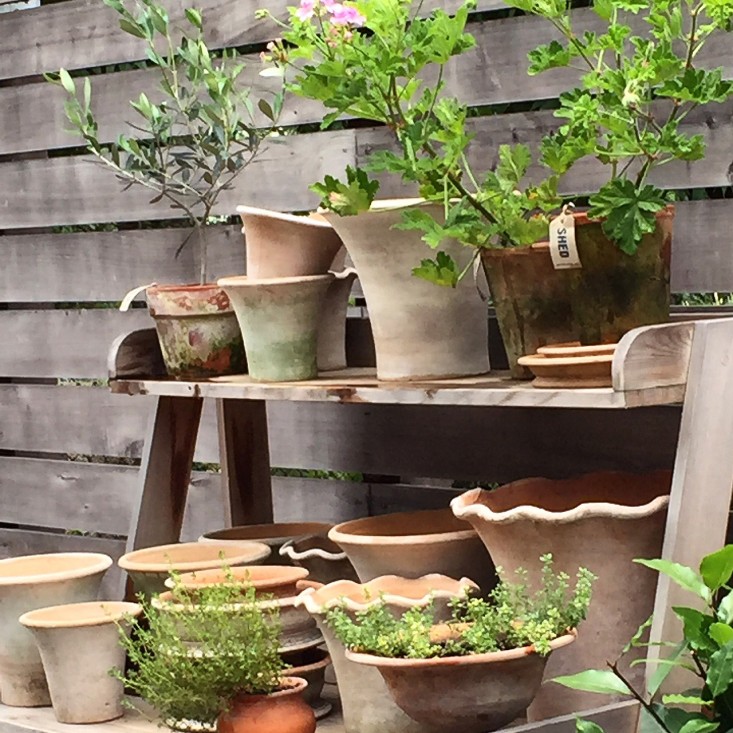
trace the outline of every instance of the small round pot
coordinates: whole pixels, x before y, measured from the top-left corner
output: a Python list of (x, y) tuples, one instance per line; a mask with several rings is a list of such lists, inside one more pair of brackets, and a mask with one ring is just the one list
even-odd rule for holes
[(40, 654), (32, 633), (18, 622), (19, 617), (30, 611), (54, 605), (96, 600), (102, 577), (113, 562), (107, 555), (92, 553), (60, 553), (29, 556), (0, 560), (0, 694), (4, 705), (23, 707), (46, 706), (52, 704)]
[(152, 286), (145, 289), (149, 311), (154, 320), (165, 365), (169, 375), (177, 379), (192, 380), (246, 372), (246, 360), (241, 332), (227, 294), (215, 284), (199, 285), (180, 285)]
[(322, 535), (310, 535), (289, 540), (281, 546), (279, 552), (280, 556), (294, 564), (308, 570), (309, 578), (316, 582), (326, 584), (339, 580), (348, 580), (357, 581), (358, 577), (353, 566), (339, 546), (327, 537)]
[[(348, 661), (378, 669), (397, 705), (414, 720), (420, 723), (439, 726), (443, 733), (485, 733), (503, 728), (525, 712), (540, 687), (547, 659), (536, 654), (531, 646), (518, 649), (459, 657), (423, 659), (395, 659), (346, 651)], [(553, 651), (571, 644), (575, 639), (574, 633), (557, 638), (551, 644)]]
[(325, 682), (325, 675), (326, 669), (331, 663), (330, 657), (324, 649), (315, 646), (304, 650), (283, 654), (283, 661), (290, 666), (287, 670), (288, 676), (301, 678), (306, 680), (307, 686), (303, 694), (305, 701), (311, 706), (317, 719), (324, 717), (332, 711), (332, 704), (322, 699), (321, 695)]
[(317, 353), (319, 321), (328, 289), (334, 278), (332, 274), (310, 276), (257, 279), (245, 276), (220, 279), (218, 283), (230, 297), (242, 332), (247, 355), (249, 375), (254, 380), (268, 382), (284, 382), (314, 379), (318, 374)]
[(285, 677), (283, 681), (282, 689), (268, 695), (238, 695), (231, 703), (229, 710), (221, 714), (217, 722), (217, 733), (316, 733), (316, 720), (313, 711), (302, 697), (307, 684), (305, 680), (294, 677)]
[(85, 602), (49, 607), (28, 612), (20, 617), (19, 622), (32, 632), (37, 642), (48, 683), (53, 710), (58, 721), (67, 724), (84, 724), (105, 722), (123, 716), (123, 683), (108, 674), (111, 669), (124, 670), (126, 654), (120, 643), (120, 626), (129, 632), (125, 617), (136, 617), (143, 611), (138, 604), (119, 602)]
[(384, 575), (396, 575), (407, 578), (417, 578), (434, 572), (453, 578), (468, 577), (477, 583), (483, 592), (488, 592), (497, 583), (494, 566), (478, 535), (468, 523), (456, 519), (449, 508), (423, 511), (397, 513), (348, 521), (334, 527), (327, 536), (346, 551), (362, 583)]
[(270, 549), (262, 543), (241, 542), (239, 543), (186, 543), (172, 544), (136, 550), (122, 556), (118, 561), (119, 567), (127, 572), (134, 582), (136, 591), (148, 596), (165, 591), (165, 582), (171, 571), (183, 573), (216, 568), (255, 564), (261, 562), (270, 555)]
[(291, 564), (288, 557), (280, 555), (278, 550), (288, 541), (305, 535), (320, 534), (326, 534), (333, 526), (332, 524), (317, 522), (300, 522), (296, 523), (271, 523), (241, 526), (218, 530), (205, 533), (199, 538), (199, 542), (224, 541), (230, 542), (253, 541), (264, 543), (272, 549), (272, 557), (270, 562), (287, 565)]

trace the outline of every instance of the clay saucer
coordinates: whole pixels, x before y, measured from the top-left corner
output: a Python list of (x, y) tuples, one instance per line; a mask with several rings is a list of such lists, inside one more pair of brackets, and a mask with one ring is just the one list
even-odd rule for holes
[(592, 356), (599, 356), (613, 354), (617, 346), (617, 343), (590, 345), (581, 345), (580, 342), (569, 342), (565, 343), (551, 344), (537, 349), (537, 354), (553, 358), (579, 357)]
[(613, 354), (556, 358), (550, 357), (543, 354), (537, 354), (522, 357), (518, 360), (519, 364), (530, 369), (535, 376), (532, 385), (538, 388), (587, 388), (608, 387), (612, 386), (611, 366), (613, 359)]

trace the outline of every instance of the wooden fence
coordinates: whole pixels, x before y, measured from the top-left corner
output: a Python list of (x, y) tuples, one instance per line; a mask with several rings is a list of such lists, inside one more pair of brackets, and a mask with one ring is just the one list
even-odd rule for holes
[[(64, 132), (63, 91), (44, 82), (41, 74), (64, 67), (93, 75), (94, 103), (103, 140), (113, 139), (129, 116), (127, 101), (153, 85), (149, 70), (116, 70), (143, 58), (143, 43), (117, 30), (116, 14), (97, 0), (65, 0), (0, 16), (0, 555), (53, 549), (100, 548), (118, 555), (126, 531), (144, 430), (151, 406), (147, 399), (110, 395), (103, 386), (85, 386), (80, 380), (104, 379), (107, 347), (119, 333), (149, 325), (144, 308), (121, 314), (108, 305), (140, 282), (196, 280), (191, 250), (174, 259), (183, 230), (138, 224), (167, 220), (169, 208), (149, 205), (147, 192), (132, 189), (122, 194), (117, 180), (79, 151), (79, 140)], [(523, 410), (364, 407), (356, 405), (271, 404), (269, 412), (272, 465), (292, 468), (334, 470), (365, 476), (361, 482), (280, 477), (274, 482), (277, 517), (334, 520), (399, 508), (445, 505), (446, 490), (411, 488), (410, 477), (429, 477), (449, 486), (454, 479), (504, 481), (541, 472), (557, 476), (602, 467), (642, 468), (671, 466), (680, 412), (674, 408), (583, 414), (581, 431), (575, 410), (552, 411), (540, 426)], [(498, 113), (476, 118), (472, 156), (484, 169), (495, 162), (498, 143), (517, 141), (533, 144), (557, 123), (549, 110), (516, 111), (555, 97), (572, 81), (572, 72), (558, 71), (532, 78), (525, 74), (527, 50), (551, 36), (544, 22), (500, 12), (501, 0), (480, 0), (470, 27), (478, 42), (476, 50), (453, 61), (448, 86), (472, 105), (491, 106)], [(217, 213), (230, 215), (239, 202), (294, 212), (316, 204), (307, 184), (361, 162), (370, 151), (390, 143), (383, 128), (348, 127), (339, 131), (295, 134), (276, 139), (222, 200)], [(733, 258), (728, 246), (733, 225), (733, 201), (697, 194), (678, 206), (673, 256), (675, 291), (733, 291)], [(733, 159), (732, 104), (703, 111), (684, 120), (685, 129), (704, 134), (710, 150), (705, 162), (663, 167), (656, 181), (672, 189), (706, 189), (708, 194), (728, 185)], [(258, 50), (273, 36), (273, 25), (253, 16), (264, 0), (199, 0), (213, 47), (247, 46), (250, 64), (246, 73), (255, 86), (269, 83), (259, 76)], [(185, 525), (188, 538), (223, 522), (217, 474), (196, 472)], [(214, 228), (209, 270), (216, 276), (244, 271), (244, 249), (238, 225), (228, 224)], [(207, 464), (219, 461), (212, 408), (206, 416), (196, 459)], [(602, 179), (593, 163), (580, 167), (563, 182), (566, 192), (585, 193)], [(318, 105), (290, 99), (283, 122), (295, 126), (321, 119)], [(722, 36), (708, 46), (706, 62), (731, 69), (730, 44)], [(492, 434), (511, 435), (517, 448), (510, 454), (493, 450)], [(385, 196), (405, 194), (397, 182), (384, 181)], [(284, 16), (285, 0), (270, 0), (271, 11)], [(181, 15), (184, 2), (167, 2), (173, 18)], [(349, 331), (364, 339), (364, 324), (354, 320)], [(588, 9), (577, 13), (589, 26), (598, 22)], [(369, 353), (361, 342), (351, 352)]]

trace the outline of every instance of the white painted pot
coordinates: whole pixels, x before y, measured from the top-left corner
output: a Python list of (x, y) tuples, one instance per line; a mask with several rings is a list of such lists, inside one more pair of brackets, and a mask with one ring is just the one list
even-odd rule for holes
[[(471, 276), (465, 277), (457, 288), (439, 286), (413, 276), (411, 271), (425, 259), (436, 255), (422, 240), (420, 232), (394, 229), (401, 221), (403, 209), (418, 205), (437, 217), (443, 215), (440, 204), (428, 204), (418, 199), (375, 202), (370, 211), (354, 216), (341, 217), (330, 211), (321, 212), (339, 234), (357, 270), (369, 311), (375, 344), (378, 378), (385, 380), (417, 380), (457, 377), (481, 374), (489, 371), (488, 344), (488, 315)], [(474, 253), (471, 249), (454, 240), (446, 240), (440, 248), (452, 256), (460, 268), (467, 265)]]
[(55, 716), (61, 723), (74, 724), (100, 723), (121, 717), (124, 713), (122, 702), (124, 692), (123, 683), (108, 674), (111, 669), (124, 671), (126, 654), (120, 643), (120, 626), (129, 633), (129, 625), (124, 618), (138, 616), (142, 610), (138, 604), (119, 602), (88, 602), (49, 607), (25, 613), (20, 618), (20, 623), (32, 632), (37, 642), (46, 675)]
[(96, 599), (102, 577), (113, 561), (106, 555), (94, 553), (59, 553), (29, 556), (0, 560), (0, 700), (6, 705), (22, 707), (47, 706), (51, 701), (42, 662), (34, 637), (18, 620), (26, 612), (62, 603), (89, 601)]

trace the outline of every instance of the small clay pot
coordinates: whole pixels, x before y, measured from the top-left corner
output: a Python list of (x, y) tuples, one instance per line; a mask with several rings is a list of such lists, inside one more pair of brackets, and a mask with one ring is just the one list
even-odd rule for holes
[(287, 674), (292, 677), (298, 677), (306, 680), (308, 685), (303, 694), (305, 701), (312, 707), (317, 720), (329, 714), (332, 709), (332, 704), (320, 697), (324, 686), (326, 669), (331, 663), (329, 653), (318, 645), (295, 652), (282, 654), (283, 661), (288, 665)]
[(182, 573), (215, 568), (249, 565), (261, 562), (270, 555), (270, 548), (261, 543), (248, 542), (230, 543), (196, 543), (172, 544), (135, 550), (124, 555), (118, 560), (118, 565), (130, 575), (138, 592), (150, 597), (165, 590), (165, 582), (171, 571)]
[(326, 584), (339, 580), (348, 580), (357, 581), (358, 577), (354, 568), (347, 556), (337, 544), (324, 535), (310, 535), (303, 537), (292, 539), (280, 547), (279, 554), (294, 564), (308, 570), (310, 580), (321, 583)]
[(311, 708), (305, 701), (302, 696), (307, 684), (305, 680), (294, 677), (285, 677), (282, 682), (283, 689), (268, 695), (239, 695), (232, 701), (228, 711), (221, 714), (217, 722), (217, 733), (316, 733), (316, 718)]

